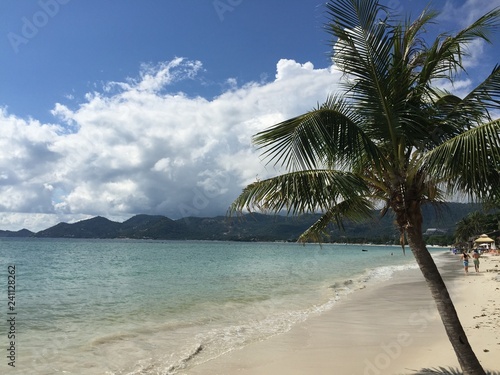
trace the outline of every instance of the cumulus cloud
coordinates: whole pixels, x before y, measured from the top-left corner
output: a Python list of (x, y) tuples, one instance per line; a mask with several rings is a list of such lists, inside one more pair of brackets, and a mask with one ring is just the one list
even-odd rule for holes
[(443, 19), (458, 22), (460, 27), (464, 27), (469, 25), (488, 11), (500, 6), (500, 0), (466, 0), (465, 2), (453, 0), (448, 0), (445, 4), (444, 8), (441, 14)]
[[(448, 0), (445, 4), (440, 16), (440, 21), (450, 22), (453, 25), (457, 25), (457, 30), (469, 26), (487, 12), (500, 7), (500, 0), (468, 0), (464, 2), (458, 2), (455, 0)], [(465, 59), (464, 64), (466, 69), (476, 67), (482, 63), (484, 59), (486, 42), (482, 40), (475, 40), (470, 43), (466, 52), (470, 55)], [(487, 73), (491, 73), (493, 66), (487, 68)], [(494, 35), (487, 35), (490, 38)]]
[(337, 89), (340, 74), (333, 69), (315, 69), (311, 63), (301, 64), (292, 60), (280, 60), (277, 64), (276, 78), (268, 82), (250, 82), (239, 86), (235, 79), (228, 78), (229, 89), (216, 98), (191, 97), (186, 93), (170, 91), (170, 85), (186, 79), (195, 80), (203, 68), (201, 62), (178, 58), (155, 65), (143, 65), (135, 78), (105, 84), (102, 90), (88, 93), (85, 100), (73, 109), (57, 102), (52, 112), (58, 123), (44, 124), (32, 119), (21, 119), (3, 109), (0, 113), (0, 124), (3, 136), (0, 140), (0, 229), (16, 230), (24, 227), (37, 231), (61, 221), (74, 221), (96, 215), (102, 215), (115, 220), (123, 220), (137, 213), (160, 214), (175, 218), (190, 216), (210, 216), (223, 214), (245, 185), (259, 177), (264, 178), (277, 172), (260, 160), (258, 152), (251, 144), (251, 135), (278, 122), (309, 110)]
[[(495, 46), (488, 43), (480, 39), (476, 39), (470, 41), (464, 51), (464, 57), (462, 63), (468, 74), (463, 75), (456, 77), (453, 83), (447, 82), (438, 82), (442, 87), (450, 90), (461, 96), (469, 92), (470, 88), (482, 81), (490, 74), (497, 61), (490, 56), (495, 56)], [(468, 0), (460, 2), (455, 0), (447, 0), (439, 17), (439, 24), (443, 30), (450, 31), (454, 33), (461, 29), (470, 25), (487, 12), (500, 6), (500, 0)], [(498, 30), (491, 33), (488, 37), (494, 45), (498, 38)]]
[[(121, 81), (106, 82), (100, 89), (86, 94), (84, 101), (73, 108), (57, 102), (53, 106), (54, 123), (42, 123), (38, 120), (21, 118), (0, 107), (0, 229), (18, 230), (24, 227), (36, 231), (63, 221), (71, 222), (100, 214), (114, 220), (124, 220), (137, 213), (160, 214), (176, 219), (187, 216), (209, 216), (225, 214), (228, 207), (247, 183), (276, 174), (273, 166), (265, 164), (251, 143), (252, 135), (276, 123), (309, 110), (339, 88), (340, 73), (333, 68), (317, 69), (309, 62), (302, 63), (286, 59), (278, 60), (274, 79), (242, 83), (229, 76), (221, 85), (227, 90), (212, 99), (173, 90), (175, 84), (186, 80), (202, 85), (203, 81), (199, 76), (205, 71), (202, 62), (178, 57), (170, 61), (141, 65), (135, 77), (126, 77)], [(457, 5), (457, 1), (449, 1), (442, 14), (443, 19), (463, 20), (465, 25), (487, 10), (500, 5), (500, 0), (468, 0)], [(473, 42), (470, 49), (471, 56), (464, 63), (467, 68), (480, 67), (484, 53), (484, 44)], [(441, 86), (461, 94), (474, 84), (468, 76), (454, 82), (454, 86)], [(81, 97), (73, 92), (68, 98)]]
[[(35, 119), (23, 119), (0, 108), (0, 151), (0, 229), (18, 230), (24, 227), (34, 231), (44, 229), (61, 221), (71, 222), (99, 215), (121, 221), (139, 213), (166, 215), (174, 219), (189, 216), (204, 216), (223, 215), (244, 186), (258, 178), (262, 179), (278, 173), (271, 164), (267, 166), (251, 143), (251, 136), (274, 124), (310, 110), (339, 88), (340, 74), (335, 68), (317, 69), (309, 62), (302, 63), (284, 59), (277, 62), (275, 78), (271, 80), (241, 83), (229, 76), (223, 84), (227, 90), (215, 98), (207, 98), (173, 90), (173, 84), (186, 80), (202, 84), (203, 80), (198, 77), (204, 70), (202, 62), (176, 58), (171, 61), (141, 65), (136, 77), (125, 77), (122, 82), (106, 82), (101, 89), (86, 94), (84, 101), (72, 108), (56, 102), (52, 110), (55, 123), (42, 123)], [(471, 85), (471, 80), (456, 81), (450, 90), (461, 92)], [(479, 0), (466, 2), (471, 5)]]

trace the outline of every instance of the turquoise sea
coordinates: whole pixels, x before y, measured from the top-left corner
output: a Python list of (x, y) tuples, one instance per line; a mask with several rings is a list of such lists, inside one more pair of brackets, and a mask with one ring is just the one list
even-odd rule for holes
[[(286, 243), (195, 242), (114, 240), (36, 239), (0, 239), (1, 281), (0, 299), (1, 303), (0, 346), (3, 354), (0, 360), (0, 374), (163, 374), (180, 374), (199, 364), (254, 342), (288, 331), (293, 325), (331, 308), (347, 294), (389, 278), (397, 271), (417, 267), (410, 251), (404, 257), (400, 247), (357, 245), (303, 245)], [(9, 365), (10, 341), (7, 334), (15, 330), (15, 368)], [(15, 266), (15, 294), (9, 296), (9, 283)], [(9, 320), (13, 311), (15, 319), (14, 325)]]

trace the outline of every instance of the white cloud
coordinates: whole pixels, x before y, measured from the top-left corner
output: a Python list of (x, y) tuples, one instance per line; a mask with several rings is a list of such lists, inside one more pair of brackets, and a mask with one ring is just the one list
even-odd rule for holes
[[(143, 65), (136, 78), (106, 84), (103, 90), (87, 93), (85, 101), (75, 109), (56, 102), (52, 111), (61, 124), (45, 124), (33, 119), (22, 119), (0, 109), (0, 151), (0, 229), (18, 230), (24, 227), (34, 231), (44, 229), (61, 221), (72, 222), (98, 215), (121, 221), (137, 213), (160, 214), (172, 217), (223, 215), (244, 186), (258, 178), (263, 179), (278, 172), (272, 164), (267, 166), (251, 143), (251, 136), (274, 124), (309, 110), (337, 89), (341, 74), (333, 68), (316, 70), (312, 64), (282, 59), (277, 64), (275, 79), (269, 82), (250, 82), (242, 85), (232, 78), (227, 79), (228, 90), (216, 98), (191, 97), (181, 92), (169, 92), (169, 85), (184, 79), (196, 80), (196, 74), (203, 69), (201, 62), (175, 59), (155, 65)], [(456, 81), (451, 90), (457, 92), (467, 89), (471, 81)]]
[(52, 113), (65, 125), (43, 124), (35, 120), (22, 120), (4, 111), (0, 111), (0, 125), (3, 135), (0, 142), (0, 229), (16, 230), (25, 227), (32, 230), (41, 230), (60, 221), (72, 221), (96, 215), (124, 219), (138, 213), (162, 214), (171, 217), (224, 215), (231, 201), (241, 192), (242, 187), (257, 177), (263, 178), (277, 171), (265, 166), (251, 142), (252, 135), (278, 122), (309, 110), (336, 90), (340, 74), (332, 69), (315, 69), (311, 63), (300, 64), (292, 60), (280, 60), (277, 65), (276, 80), (269, 82), (251, 82), (240, 86), (235, 79), (228, 79), (230, 89), (214, 99), (190, 97), (183, 93), (168, 93), (170, 84), (186, 79), (196, 80), (196, 74), (203, 69), (200, 62), (177, 58), (169, 62), (142, 66), (137, 78), (108, 83), (102, 91), (88, 93), (85, 101), (74, 110), (56, 102)]
[(442, 14), (442, 18), (448, 20), (458, 23), (460, 27), (464, 27), (470, 24), (487, 12), (495, 8), (500, 6), (500, 0), (466, 0), (465, 2), (454, 0), (448, 0), (445, 5)]
[[(464, 51), (465, 55), (462, 63), (469, 75), (463, 75), (458, 78), (457, 82), (470, 82), (469, 89), (476, 85), (488, 76), (497, 62), (495, 58), (498, 39), (500, 35), (497, 28), (488, 36), (491, 40), (492, 44), (488, 43), (481, 39), (474, 40), (469, 43)], [(459, 2), (455, 0), (447, 0), (441, 13), (438, 21), (440, 26), (446, 30), (454, 33), (470, 25), (482, 16), (487, 12), (495, 8), (500, 7), (500, 0), (468, 0)], [(457, 91), (459, 96), (464, 91), (459, 87)]]

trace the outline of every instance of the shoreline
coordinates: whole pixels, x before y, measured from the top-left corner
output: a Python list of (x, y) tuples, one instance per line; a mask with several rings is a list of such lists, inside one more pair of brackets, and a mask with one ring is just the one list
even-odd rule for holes
[[(459, 368), (454, 352), (449, 342), (429, 291), (419, 269), (412, 269), (398, 272), (391, 279), (350, 294), (331, 309), (294, 326), (290, 331), (227, 353), (210, 361), (181, 370), (180, 374), (191, 375), (230, 374), (253, 375), (277, 375), (326, 374), (381, 375), (405, 375), (416, 374), (426, 368), (443, 368), (449, 371)], [(473, 349), (486, 371), (499, 371), (500, 366), (495, 358), (500, 348), (500, 301), (496, 303), (500, 290), (500, 264), (500, 256), (482, 256), (479, 274), (469, 268), (469, 275), (465, 276), (458, 256), (442, 253), (437, 256), (437, 263)]]

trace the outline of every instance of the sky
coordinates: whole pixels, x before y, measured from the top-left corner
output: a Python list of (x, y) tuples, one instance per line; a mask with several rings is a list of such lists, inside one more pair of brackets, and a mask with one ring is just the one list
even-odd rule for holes
[[(1, 0), (0, 9), (0, 230), (28, 229), (36, 232), (61, 222), (73, 222), (99, 215), (120, 222), (140, 213), (168, 216), (173, 219), (192, 216), (207, 217), (226, 214), (228, 207), (248, 183), (274, 175), (280, 171), (265, 161), (251, 142), (252, 135), (279, 122), (312, 109), (339, 89), (340, 74), (330, 60), (330, 36), (323, 30), (326, 20), (324, 2), (316, 0), (60, 0)], [(457, 31), (486, 11), (500, 5), (500, 0), (435, 0), (429, 4), (442, 13), (433, 31)], [(475, 42), (466, 63), (469, 75), (447, 88), (457, 93), (465, 92), (486, 76), (499, 61), (499, 33), (492, 36), (496, 49)], [(415, 0), (388, 0), (383, 2), (401, 14), (415, 18), (427, 3)]]

